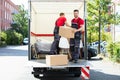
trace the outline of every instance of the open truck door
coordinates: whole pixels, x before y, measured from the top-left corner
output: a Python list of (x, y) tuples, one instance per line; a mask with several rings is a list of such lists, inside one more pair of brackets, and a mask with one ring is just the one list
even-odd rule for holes
[[(85, 30), (86, 30), (86, 21), (85, 15), (86, 13), (85, 0), (29, 0), (29, 34), (29, 43), (30, 41), (29, 48), (29, 57), (28, 55), (30, 62), (31, 60), (31, 65), (33, 68), (33, 72), (34, 77), (41, 79), (43, 78), (48, 78), (47, 74), (48, 75), (51, 75), (52, 73), (52, 77), (61, 76), (64, 74), (73, 74), (75, 78), (81, 76), (81, 71), (83, 67), (88, 67), (88, 63), (86, 59), (87, 59), (87, 50), (84, 51), (86, 51), (84, 55), (85, 55), (83, 60), (79, 60), (79, 61), (80, 62), (76, 63), (69, 62), (68, 65), (60, 66), (50, 66), (46, 65), (45, 58), (46, 55), (49, 54), (50, 46), (54, 39), (53, 32), (55, 26), (55, 22), (58, 17), (60, 12), (64, 12), (66, 16), (67, 20), (68, 23), (70, 24), (74, 16), (73, 15), (73, 11), (74, 9), (78, 9), (80, 12), (80, 17), (84, 19), (85, 19)], [(85, 39), (84, 43), (85, 45), (85, 49), (87, 49), (87, 38), (86, 40), (87, 34), (86, 36), (87, 31), (86, 31), (85, 32)], [(41, 50), (39, 49), (44, 48)], [(42, 76), (39, 75), (43, 74), (42, 75)], [(70, 76), (65, 76), (68, 77)], [(44, 79), (46, 80), (48, 79)]]

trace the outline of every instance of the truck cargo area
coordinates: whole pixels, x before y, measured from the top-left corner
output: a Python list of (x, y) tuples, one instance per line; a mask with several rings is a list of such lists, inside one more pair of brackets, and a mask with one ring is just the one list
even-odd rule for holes
[[(36, 79), (37, 78), (47, 80), (47, 78), (51, 79), (49, 78), (60, 77), (58, 78), (65, 77), (69, 78), (76, 77), (80, 77), (81, 75), (81, 71), (82, 67), (86, 67), (90, 65), (89, 64), (87, 60), (87, 52), (84, 52), (84, 57), (86, 58), (80, 59), (79, 58), (78, 63), (68, 62), (68, 64), (67, 65), (57, 66), (48, 66), (46, 63), (45, 56), (47, 55), (51, 55), (49, 54), (51, 43), (53, 42), (54, 38), (53, 31), (55, 26), (55, 22), (58, 17), (59, 17), (59, 13), (64, 12), (66, 16), (68, 23), (71, 24), (71, 20), (72, 20), (74, 16), (73, 15), (73, 11), (74, 9), (78, 9), (80, 12), (80, 17), (84, 19), (86, 24), (85, 15), (85, 0), (29, 0), (29, 36), (29, 43), (30, 41), (29, 48), (29, 57), (28, 55), (30, 62), (30, 66), (33, 67), (33, 71), (32, 73)], [(84, 46), (85, 44), (85, 49), (87, 49), (86, 46), (87, 42), (85, 37)]]

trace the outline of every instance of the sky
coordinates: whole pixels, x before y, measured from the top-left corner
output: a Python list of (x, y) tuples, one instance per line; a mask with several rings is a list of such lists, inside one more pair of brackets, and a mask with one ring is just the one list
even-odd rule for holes
[(14, 4), (19, 5), (23, 4), (25, 7), (25, 9), (28, 9), (28, 0), (11, 0)]

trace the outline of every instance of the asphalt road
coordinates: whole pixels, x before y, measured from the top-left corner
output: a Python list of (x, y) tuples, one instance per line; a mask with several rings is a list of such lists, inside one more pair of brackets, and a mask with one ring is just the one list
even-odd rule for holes
[[(33, 67), (29, 66), (28, 55), (27, 57), (28, 53), (28, 47), (26, 46), (9, 46), (5, 48), (0, 48), (0, 80), (37, 80), (39, 79), (35, 79), (31, 73), (32, 72), (32, 68)], [(120, 64), (118, 64), (111, 62), (107, 60), (101, 60), (98, 58), (93, 58), (93, 59), (89, 61), (91, 70), (90, 71), (90, 78), (91, 76), (90, 80), (120, 80)], [(68, 79), (71, 80), (81, 80), (78, 78), (74, 78), (76, 79)], [(60, 79), (63, 80), (69, 80), (67, 79)], [(59, 79), (54, 79), (57, 80)]]
[(28, 54), (28, 46), (26, 45), (24, 46), (9, 46), (1, 48), (0, 49), (0, 56), (27, 56)]

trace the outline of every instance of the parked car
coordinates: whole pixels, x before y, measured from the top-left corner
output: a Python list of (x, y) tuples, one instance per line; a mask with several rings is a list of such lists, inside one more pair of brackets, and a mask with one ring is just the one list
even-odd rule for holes
[(29, 43), (28, 38), (24, 38), (23, 41), (23, 45), (28, 45), (28, 41)]
[[(107, 42), (105, 41), (100, 41), (100, 52), (102, 53), (106, 53), (106, 48)], [(90, 47), (91, 46), (96, 49), (97, 49), (97, 53), (98, 51), (99, 42), (97, 41), (95, 42), (90, 43)]]
[(97, 56), (98, 52), (97, 53), (97, 49), (93, 48), (92, 46), (88, 46), (88, 60), (92, 59), (90, 58), (93, 57)]
[[(89, 45), (87, 46), (88, 50), (88, 60), (92, 59), (90, 58), (92, 57), (96, 57), (98, 53), (97, 49), (92, 46)], [(80, 52), (82, 53), (81, 56), (84, 57), (84, 49), (82, 47)]]

